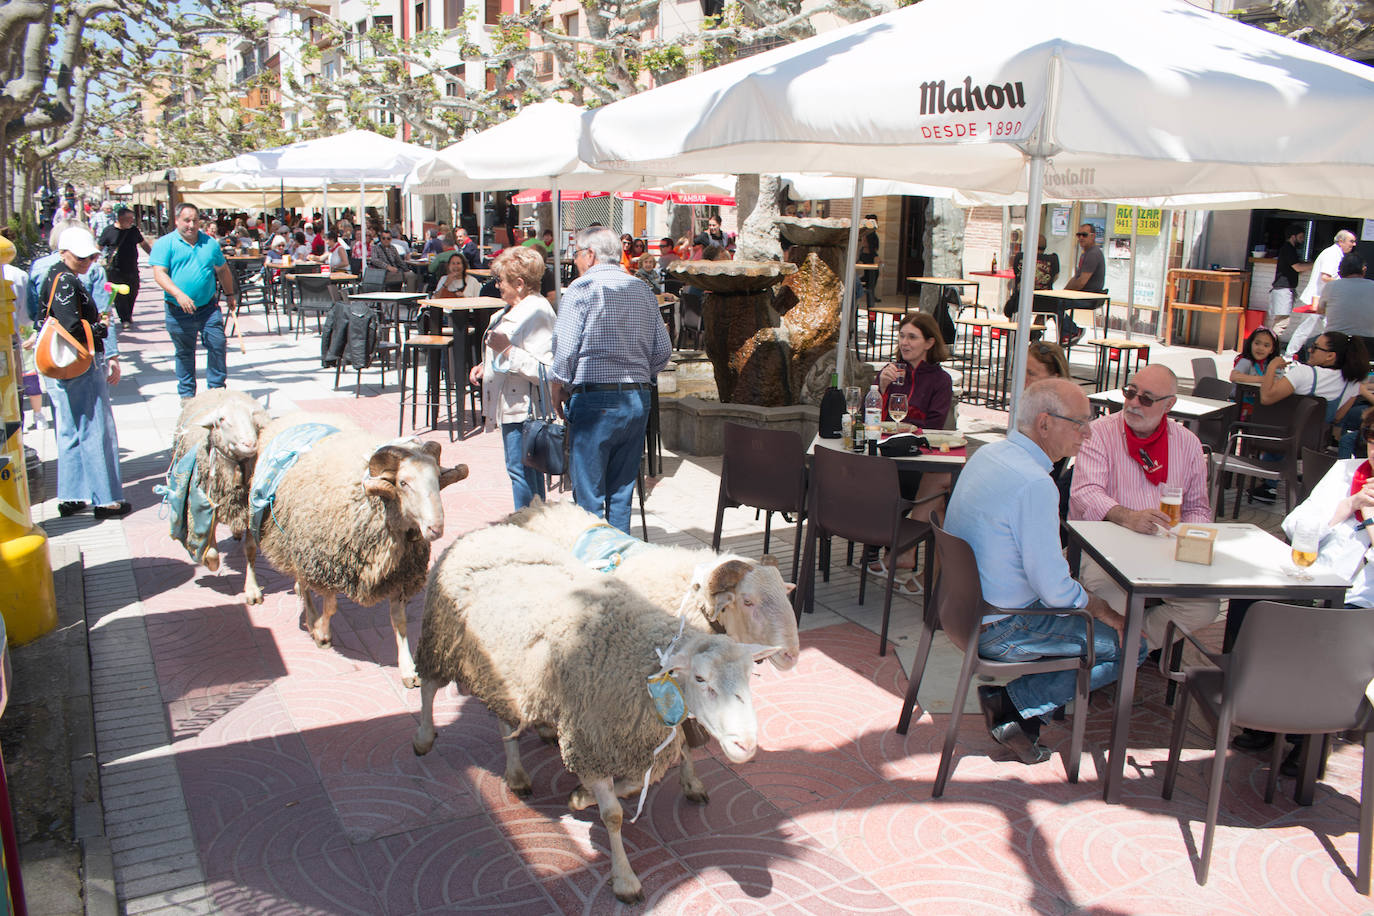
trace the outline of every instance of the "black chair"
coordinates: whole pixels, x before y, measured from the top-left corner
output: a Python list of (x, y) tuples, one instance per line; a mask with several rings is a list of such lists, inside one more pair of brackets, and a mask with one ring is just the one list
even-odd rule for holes
[(384, 268), (363, 267), (359, 292), (366, 293), (384, 291), (386, 286), (386, 277), (387, 273)]
[[(1212, 452), (1218, 452), (1224, 449), (1232, 425), (1239, 420), (1240, 404), (1236, 403), (1220, 413), (1198, 421), (1195, 431), (1202, 443)], [(1215, 400), (1230, 400), (1233, 386), (1229, 381), (1213, 377), (1203, 377), (1195, 381), (1192, 394), (1197, 397)]]
[(747, 506), (765, 510), (765, 525), (763, 553), (770, 553), (771, 517), (774, 512), (797, 513), (791, 582), (797, 580), (807, 505), (807, 480), (805, 448), (801, 436), (796, 431), (763, 429), (726, 422), (723, 429), (724, 451), (711, 549), (719, 551), (725, 509)]
[(929, 648), (929, 637), (937, 620), (953, 644), (963, 652), (963, 661), (953, 700), (953, 705), (932, 796), (941, 797), (948, 779), (960, 723), (971, 682), (975, 676), (1015, 677), (1023, 674), (1076, 671), (1071, 746), (1065, 762), (1069, 783), (1077, 783), (1090, 686), (1090, 672), (1095, 663), (1093, 640), (1087, 639), (1083, 656), (1047, 657), (1025, 662), (1003, 662), (981, 658), (977, 650), (982, 617), (991, 614), (1073, 615), (1082, 617), (1088, 633), (1093, 632), (1093, 618), (1086, 609), (1072, 608), (1049, 609), (1039, 608), (1001, 609), (989, 605), (984, 598), (976, 558), (968, 543), (941, 528), (937, 513), (931, 513), (930, 524), (941, 572), (927, 616), (921, 643), (897, 727), (898, 734), (907, 734)]
[[(1193, 699), (1216, 728), (1205, 816), (1205, 826), (1196, 879), (1203, 886), (1207, 881), (1232, 726), (1308, 736), (1300, 779), (1315, 778), (1323, 743), (1313, 738), (1352, 729), (1363, 733), (1364, 753), (1356, 876), (1357, 891), (1368, 896), (1371, 882), (1371, 836), (1374, 832), (1374, 744), (1374, 713), (1365, 694), (1374, 676), (1374, 612), (1369, 609), (1310, 608), (1263, 601), (1251, 606), (1230, 653), (1218, 656), (1171, 620), (1165, 638), (1185, 637), (1201, 650), (1210, 663), (1175, 671), (1160, 665), (1166, 676), (1182, 685), (1182, 695), (1174, 714), (1174, 725), (1161, 797), (1172, 798), (1184, 733)], [(1276, 790), (1284, 741), (1274, 741), (1264, 799), (1271, 803)]]
[(686, 336), (690, 334), (693, 341), (694, 348), (701, 348), (704, 335), (704, 321), (703, 300), (700, 292), (690, 287), (684, 287), (683, 293), (680, 297), (680, 313), (682, 327), (678, 329), (676, 343), (680, 348)]
[[(352, 366), (355, 372), (355, 398), (360, 396), (361, 372), (376, 362), (380, 370), (380, 385), (385, 388), (385, 376), (388, 362), (395, 361), (398, 372), (401, 347), (401, 340), (396, 318), (396, 303), (383, 301), (370, 305), (359, 300), (340, 304), (355, 315), (365, 308), (372, 313), (374, 333), (370, 334), (370, 343), (365, 364)], [(341, 357), (336, 363), (335, 390), (339, 387), (344, 361)]]
[[(1286, 509), (1291, 512), (1295, 505), (1298, 492), (1298, 461), (1302, 447), (1308, 440), (1308, 424), (1324, 422), (1325, 399), (1294, 395), (1272, 405), (1257, 405), (1250, 420), (1232, 423), (1224, 448), (1210, 456), (1213, 473), (1213, 505), (1217, 518), (1224, 515), (1223, 488), (1228, 474), (1233, 475), (1236, 490), (1233, 517), (1238, 517), (1243, 481), (1248, 478), (1261, 480), (1277, 477), (1284, 480)], [(1273, 459), (1263, 460), (1261, 454), (1274, 455)]]
[(317, 332), (322, 325), (323, 314), (328, 314), (339, 300), (337, 292), (328, 277), (317, 274), (301, 274), (296, 277), (297, 297), (294, 307), (296, 313), (295, 336), (299, 338), (301, 327), (305, 322), (305, 315), (313, 313), (317, 318)]
[[(896, 459), (848, 453), (829, 447), (816, 447), (809, 483), (808, 516), (802, 570), (798, 591), (802, 597), (796, 603), (799, 622), (802, 609), (813, 610), (817, 542), (836, 536), (874, 548), (888, 548), (893, 558), (922, 543), (930, 545), (931, 527), (927, 522), (906, 518), (907, 511), (918, 504), (901, 498)], [(889, 562), (880, 635), (880, 655), (885, 655), (889, 620), (897, 563)], [(861, 562), (859, 602), (863, 603), (869, 564)], [(928, 558), (925, 567), (925, 594), (930, 595), (933, 565)], [(944, 498), (938, 494), (931, 499)]]
[(1338, 459), (1336, 455), (1329, 452), (1303, 447), (1301, 454), (1301, 473), (1299, 502), (1306, 500), (1318, 483), (1331, 469)]
[(1214, 379), (1218, 377), (1215, 360), (1213, 357), (1195, 357), (1191, 361), (1195, 385), (1200, 381), (1207, 378)]

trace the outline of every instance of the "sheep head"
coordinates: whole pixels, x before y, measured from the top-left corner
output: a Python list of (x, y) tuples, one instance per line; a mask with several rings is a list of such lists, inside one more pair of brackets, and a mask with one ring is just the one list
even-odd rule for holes
[(437, 443), (411, 439), (394, 441), (381, 446), (372, 453), (363, 486), (366, 493), (392, 504), (391, 518), (400, 535), (411, 541), (423, 539), (431, 542), (442, 536), (444, 528), (443, 509), (439, 494), (442, 487), (467, 477), (466, 465), (445, 469), (439, 465), (440, 447)]
[(757, 750), (757, 720), (752, 702), (750, 679), (754, 662), (775, 654), (779, 647), (738, 643), (725, 636), (699, 634), (669, 655), (663, 664), (682, 693), (687, 709), (704, 729), (716, 738), (729, 760), (737, 763), (749, 761)]
[(200, 418), (196, 423), (207, 431), (207, 440), (211, 448), (219, 452), (231, 461), (238, 462), (255, 456), (258, 448), (258, 439), (265, 413), (261, 412), (255, 401), (252, 406), (231, 402), (223, 404)]
[(729, 636), (739, 642), (756, 643), (779, 647), (777, 651), (768, 657), (779, 670), (788, 670), (795, 666), (799, 657), (799, 640), (795, 616), (789, 597), (796, 585), (784, 582), (775, 560), (766, 555), (760, 563), (728, 555), (708, 571), (697, 586), (705, 591), (706, 608), (711, 619), (719, 622)]

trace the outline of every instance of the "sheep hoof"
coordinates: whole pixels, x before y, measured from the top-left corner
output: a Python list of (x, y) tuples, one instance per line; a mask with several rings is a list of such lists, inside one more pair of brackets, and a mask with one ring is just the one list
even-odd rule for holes
[(706, 805), (709, 801), (709, 794), (704, 785), (700, 784), (694, 786), (682, 786), (684, 796), (690, 801), (699, 805)]
[(413, 739), (412, 746), (414, 753), (417, 757), (426, 755), (431, 751), (434, 743), (434, 737), (430, 737), (426, 742), (418, 738)]
[(584, 810), (596, 803), (594, 795), (583, 786), (579, 786), (573, 790), (568, 799), (568, 806), (571, 810), (578, 811)]
[(204, 552), (202, 562), (206, 569), (211, 572), (217, 572), (220, 566), (220, 557), (216, 548), (209, 548)]
[(518, 778), (514, 779), (508, 777), (506, 781), (509, 789), (516, 796), (522, 798), (527, 798), (533, 794), (533, 788), (528, 776), (524, 774), (523, 779)]
[(321, 637), (321, 636), (311, 631), (312, 640), (313, 639), (318, 648), (328, 648), (332, 646), (332, 638), (328, 636)]
[(402, 676), (402, 683), (404, 687), (413, 689), (421, 686), (421, 679), (418, 675)]
[(261, 605), (264, 601), (264, 595), (262, 589), (254, 586), (253, 588), (245, 588), (244, 598), (246, 605)]
[(625, 880), (613, 877), (612, 882), (613, 893), (620, 902), (627, 904), (634, 904), (642, 902), (644, 898), (641, 885), (637, 879)]
[(547, 745), (556, 745), (558, 742), (558, 734), (555, 726), (548, 725), (539, 725), (536, 730), (542, 742)]

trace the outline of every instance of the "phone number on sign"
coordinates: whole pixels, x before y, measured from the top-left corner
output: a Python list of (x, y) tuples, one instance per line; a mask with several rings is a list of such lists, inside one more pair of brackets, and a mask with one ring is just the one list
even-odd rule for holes
[(923, 139), (957, 139), (984, 136), (999, 137), (1018, 136), (1022, 131), (1023, 121), (990, 121), (986, 122), (963, 122), (920, 127)]

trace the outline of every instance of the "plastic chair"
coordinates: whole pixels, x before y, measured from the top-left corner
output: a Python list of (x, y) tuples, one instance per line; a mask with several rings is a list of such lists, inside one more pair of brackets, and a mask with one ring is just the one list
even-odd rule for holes
[(295, 305), (298, 320), (295, 329), (298, 338), (307, 313), (315, 313), (317, 320), (317, 331), (321, 328), (323, 315), (331, 311), (338, 300), (336, 291), (328, 278), (321, 275), (300, 274), (296, 278), (298, 296)]
[(937, 620), (950, 640), (964, 655), (932, 797), (942, 796), (951, 769), (953, 753), (968, 691), (974, 677), (985, 675), (1008, 678), (1026, 674), (1073, 670), (1077, 672), (1070, 750), (1065, 760), (1069, 783), (1077, 783), (1090, 689), (1090, 670), (1096, 662), (1091, 639), (1086, 641), (1084, 656), (1049, 657), (1023, 662), (1002, 662), (982, 658), (977, 651), (982, 618), (988, 614), (1076, 615), (1084, 618), (1086, 628), (1093, 627), (1092, 616), (1086, 609), (1049, 609), (1039, 608), (999, 609), (988, 604), (983, 596), (976, 558), (967, 542), (945, 531), (939, 524), (938, 513), (931, 512), (930, 523), (941, 573), (925, 621), (925, 625), (896, 731), (905, 735), (909, 726)]
[[(1349, 730), (1362, 731), (1365, 749), (1355, 886), (1360, 894), (1370, 894), (1371, 844), (1374, 822), (1374, 745), (1371, 739), (1374, 715), (1365, 693), (1374, 675), (1374, 613), (1368, 609), (1312, 608), (1262, 601), (1251, 606), (1231, 653), (1217, 656), (1171, 620), (1165, 638), (1185, 637), (1202, 651), (1212, 663), (1163, 673), (1184, 688), (1177, 708), (1161, 797), (1172, 798), (1190, 703), (1193, 699), (1216, 727), (1205, 818), (1205, 828), (1196, 877), (1200, 886), (1207, 882), (1229, 739), (1233, 726), (1283, 733), (1323, 735)], [(1271, 803), (1276, 790), (1284, 741), (1274, 741), (1264, 799)], [(1315, 776), (1321, 742), (1308, 740), (1304, 778)]]
[[(1239, 420), (1240, 406), (1238, 402), (1219, 414), (1198, 421), (1195, 431), (1202, 443), (1212, 452), (1223, 451), (1232, 425)], [(1227, 380), (1212, 377), (1198, 379), (1195, 383), (1192, 394), (1197, 397), (1215, 400), (1230, 400), (1234, 385)]]
[(1306, 500), (1319, 481), (1331, 470), (1337, 460), (1337, 456), (1329, 452), (1303, 447), (1301, 454), (1301, 481), (1299, 502)]
[(797, 514), (791, 582), (797, 579), (807, 507), (807, 480), (804, 443), (796, 431), (763, 429), (727, 422), (723, 427), (724, 453), (711, 549), (719, 551), (725, 509), (747, 506), (765, 510), (765, 526), (763, 552), (769, 553), (771, 532), (771, 517), (774, 512), (792, 512)]
[(387, 273), (385, 269), (372, 267), (363, 267), (362, 275), (359, 291), (363, 293), (384, 291)]
[[(931, 539), (929, 523), (906, 517), (906, 511), (917, 504), (901, 498), (896, 459), (848, 453), (822, 446), (815, 449), (808, 498), (808, 514), (802, 571), (805, 586), (798, 589), (805, 598), (796, 602), (799, 622), (802, 607), (809, 611), (814, 608), (815, 553), (818, 540), (837, 536), (875, 548), (889, 548), (893, 557)], [(896, 564), (889, 562), (881, 625), (879, 655), (885, 655)], [(867, 563), (861, 563), (859, 601), (863, 601), (868, 571)], [(930, 595), (933, 564), (927, 559), (924, 578), (925, 594)], [(930, 499), (942, 499), (944, 494), (937, 494)]]
[[(1273, 405), (1257, 405), (1249, 421), (1239, 421), (1231, 424), (1224, 449), (1209, 456), (1214, 475), (1212, 500), (1217, 518), (1224, 515), (1223, 487), (1227, 473), (1234, 475), (1236, 492), (1233, 517), (1238, 517), (1243, 479), (1266, 479), (1279, 477), (1286, 483), (1285, 500), (1287, 511), (1292, 511), (1298, 491), (1298, 461), (1302, 447), (1307, 441), (1309, 423), (1324, 423), (1325, 399), (1293, 395)], [(1277, 458), (1261, 461), (1257, 451)]]
[(1215, 360), (1211, 357), (1194, 357), (1191, 362), (1194, 380), (1195, 384), (1204, 379), (1214, 379), (1218, 377)]

